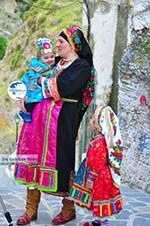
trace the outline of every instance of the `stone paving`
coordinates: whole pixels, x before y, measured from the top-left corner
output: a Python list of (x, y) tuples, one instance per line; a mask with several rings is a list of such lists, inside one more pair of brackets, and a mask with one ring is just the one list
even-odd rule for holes
[[(150, 194), (143, 192), (142, 190), (129, 188), (127, 185), (122, 185), (121, 187), (123, 198), (124, 208), (122, 212), (114, 217), (110, 218), (110, 226), (150, 226)], [(6, 205), (7, 209), (11, 214), (13, 221), (13, 226), (16, 226), (16, 219), (24, 212), (25, 186), (16, 184), (8, 178), (4, 171), (3, 167), (0, 167), (0, 193)], [(42, 193), (42, 198), (39, 209), (39, 216), (37, 221), (32, 222), (29, 226), (48, 226), (52, 225), (51, 220), (59, 211), (61, 207), (61, 198), (56, 197), (48, 195)], [(76, 207), (77, 211), (77, 219), (64, 225), (69, 226), (78, 226), (83, 224), (81, 223), (92, 218), (91, 213), (88, 211), (79, 207)], [(0, 226), (9, 226), (3, 212), (0, 204)]]

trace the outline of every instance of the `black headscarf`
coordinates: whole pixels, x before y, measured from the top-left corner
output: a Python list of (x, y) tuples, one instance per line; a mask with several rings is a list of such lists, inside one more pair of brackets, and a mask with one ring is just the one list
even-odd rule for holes
[(60, 34), (72, 47), (78, 55), (81, 59), (82, 58), (86, 59), (91, 66), (93, 65), (93, 58), (91, 49), (87, 41), (84, 36), (83, 32), (76, 26), (72, 26), (72, 27), (68, 29), (64, 29)]

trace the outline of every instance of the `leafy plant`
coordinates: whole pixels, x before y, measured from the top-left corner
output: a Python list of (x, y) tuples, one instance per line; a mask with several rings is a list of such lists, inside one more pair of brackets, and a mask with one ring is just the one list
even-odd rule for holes
[(143, 43), (142, 42), (141, 47), (145, 50), (143, 51), (147, 54), (150, 54), (150, 38), (148, 39)]
[(19, 71), (16, 77), (18, 78), (16, 79), (21, 79), (21, 78), (25, 72), (25, 70), (20, 70), (22, 71)]
[(26, 2), (22, 0), (17, 0), (19, 8), (20, 13), (20, 17), (23, 18), (24, 13), (30, 9), (35, 2), (37, 2), (37, 0), (30, 0), (27, 2)]
[(21, 65), (21, 61), (23, 56), (23, 50), (21, 46), (22, 45), (17, 45), (15, 49), (14, 53), (11, 58), (10, 65), (11, 70), (13, 70), (17, 68)]
[(0, 60), (2, 60), (5, 54), (7, 46), (7, 39), (5, 37), (1, 36), (0, 37)]

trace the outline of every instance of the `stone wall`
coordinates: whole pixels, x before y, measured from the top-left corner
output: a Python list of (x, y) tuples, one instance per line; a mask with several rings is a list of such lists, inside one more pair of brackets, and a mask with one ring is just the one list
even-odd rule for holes
[(131, 14), (129, 16), (129, 31), (128, 40), (130, 44), (128, 46), (124, 52), (123, 56), (119, 65), (119, 91), (118, 114), (120, 121), (120, 125), (124, 142), (124, 157), (122, 167), (122, 177), (123, 181), (131, 185), (141, 188), (146, 191), (150, 192), (150, 56), (150, 1), (140, 1), (136, 0), (132, 2)]
[(0, 36), (5, 35), (3, 36), (8, 36), (8, 37), (12, 35), (20, 25), (21, 23), (21, 21), (18, 14), (18, 8), (17, 4), (15, 0), (1, 0), (0, 3)]
[[(101, 99), (108, 104), (111, 91), (112, 97), (116, 94), (115, 104), (116, 102), (120, 122), (120, 126), (124, 143), (124, 156), (122, 166), (122, 181), (129, 184), (150, 192), (150, 56), (150, 0), (120, 0), (108, 1), (96, 0), (92, 2), (94, 10), (91, 16), (91, 30), (94, 46), (93, 50), (94, 56), (94, 61), (97, 72), (96, 97), (96, 103), (98, 104)], [(114, 83), (117, 86), (118, 92), (114, 92), (113, 87)], [(123, 53), (121, 48), (124, 44), (125, 49)]]

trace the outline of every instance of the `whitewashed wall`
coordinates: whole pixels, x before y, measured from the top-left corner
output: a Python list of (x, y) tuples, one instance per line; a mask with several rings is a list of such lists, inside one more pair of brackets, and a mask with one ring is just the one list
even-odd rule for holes
[[(97, 95), (96, 104), (98, 104), (100, 100), (105, 100), (103, 101), (107, 102), (110, 94), (112, 82), (112, 68), (113, 56), (115, 41), (116, 28), (117, 20), (117, 13), (118, 1), (116, 0), (112, 0), (110, 1), (95, 1), (96, 4), (97, 2), (97, 8), (96, 8), (92, 18), (91, 19), (91, 32), (93, 36), (94, 46), (93, 52), (94, 58), (94, 63), (97, 73), (97, 85), (96, 87), (97, 91)], [(84, 24), (87, 24), (86, 18), (84, 14)]]

